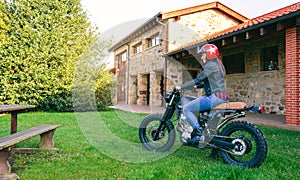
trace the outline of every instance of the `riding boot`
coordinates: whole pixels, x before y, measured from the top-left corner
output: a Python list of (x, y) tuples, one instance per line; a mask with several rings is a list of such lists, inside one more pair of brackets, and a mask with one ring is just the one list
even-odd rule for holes
[(195, 128), (191, 134), (191, 139), (188, 140), (189, 143), (196, 143), (200, 141), (201, 140), (202, 132), (202, 128)]

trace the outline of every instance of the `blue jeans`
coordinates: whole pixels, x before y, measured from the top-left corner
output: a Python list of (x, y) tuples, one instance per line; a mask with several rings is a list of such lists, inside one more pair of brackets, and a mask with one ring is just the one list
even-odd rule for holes
[(188, 122), (190, 123), (193, 128), (199, 128), (200, 126), (198, 122), (197, 116), (194, 114), (198, 114), (200, 112), (208, 111), (214, 107), (222, 103), (228, 102), (228, 101), (220, 99), (215, 96), (215, 94), (213, 94), (209, 96), (203, 96), (196, 99), (186, 104), (183, 108), (183, 112), (186, 117)]

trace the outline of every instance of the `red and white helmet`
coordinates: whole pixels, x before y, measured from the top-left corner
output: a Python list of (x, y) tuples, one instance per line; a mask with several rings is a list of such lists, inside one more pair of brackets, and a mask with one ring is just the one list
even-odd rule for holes
[(206, 53), (207, 55), (207, 59), (210, 60), (214, 59), (218, 57), (219, 53), (217, 46), (216, 46), (213, 44), (205, 44), (198, 52), (198, 54), (202, 53)]

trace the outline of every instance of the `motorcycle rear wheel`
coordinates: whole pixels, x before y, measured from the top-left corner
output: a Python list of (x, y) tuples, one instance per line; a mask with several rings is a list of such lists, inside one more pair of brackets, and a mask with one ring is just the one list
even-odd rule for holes
[(161, 123), (162, 115), (158, 114), (151, 114), (144, 118), (140, 125), (139, 130), (139, 138), (144, 148), (148, 150), (160, 152), (165, 152), (171, 149), (174, 144), (176, 136), (176, 132), (175, 131), (174, 126), (171, 121), (168, 121), (164, 123), (162, 127), (164, 127), (160, 130), (158, 139), (154, 140), (154, 137), (158, 130), (160, 123)]
[(235, 121), (225, 126), (221, 133), (221, 136), (226, 136), (228, 141), (238, 146), (239, 148), (232, 150), (226, 151), (228, 150), (220, 150), (220, 154), (222, 158), (226, 163), (243, 167), (256, 168), (260, 166), (264, 161), (267, 155), (268, 148), (267, 147), (267, 143), (262, 133), (258, 128), (258, 127), (254, 125), (244, 121)]

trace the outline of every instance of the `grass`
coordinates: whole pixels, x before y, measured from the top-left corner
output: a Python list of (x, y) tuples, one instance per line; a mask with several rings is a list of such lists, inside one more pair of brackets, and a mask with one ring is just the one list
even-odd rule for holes
[[(259, 126), (267, 140), (269, 149), (267, 158), (260, 168), (252, 169), (242, 168), (225, 164), (220, 160), (214, 160), (207, 157), (210, 153), (210, 150), (203, 151), (198, 149), (182, 146), (163, 158), (157, 160), (149, 161), (151, 154), (131, 145), (139, 143), (138, 134), (138, 125), (145, 115), (112, 110), (110, 111), (103, 111), (98, 114), (108, 131), (107, 132), (102, 130), (98, 121), (94, 120), (92, 116), (84, 113), (77, 114), (71, 113), (49, 113), (41, 112), (23, 113), (18, 116), (18, 131), (42, 124), (59, 124), (62, 126), (56, 130), (54, 137), (55, 146), (61, 150), (57, 152), (40, 151), (29, 154), (12, 154), (10, 158), (12, 165), (12, 171), (20, 176), (21, 179), (134, 179), (297, 179), (299, 174), (300, 160), (300, 132), (286, 130), (275, 128)], [(0, 120), (1, 129), (0, 134), (2, 136), (9, 134), (10, 120), (10, 116), (2, 116)], [(39, 139), (39, 137), (35, 137), (16, 145), (19, 147), (37, 147)], [(128, 156), (136, 161), (145, 159), (149, 162), (139, 163), (130, 162), (126, 156)], [(115, 138), (110, 138), (112, 133)], [(139, 156), (140, 153), (145, 156)]]

